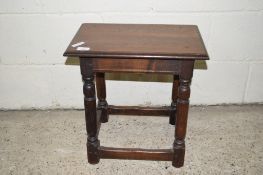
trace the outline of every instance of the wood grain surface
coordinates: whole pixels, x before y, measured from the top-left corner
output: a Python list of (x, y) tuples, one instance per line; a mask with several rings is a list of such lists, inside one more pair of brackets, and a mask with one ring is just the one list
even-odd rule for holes
[[(176, 59), (195, 59), (204, 60), (208, 59), (208, 55), (202, 40), (198, 27), (194, 25), (169, 25), (147, 24), (104, 24), (84, 23), (80, 28), (71, 42), (64, 54), (64, 56), (86, 57), (99, 57), (108, 58), (106, 57), (115, 58), (119, 57), (128, 58), (153, 58)], [(90, 49), (88, 50), (78, 50), (77, 47), (72, 47), (75, 43), (85, 42), (79, 47), (85, 47)]]

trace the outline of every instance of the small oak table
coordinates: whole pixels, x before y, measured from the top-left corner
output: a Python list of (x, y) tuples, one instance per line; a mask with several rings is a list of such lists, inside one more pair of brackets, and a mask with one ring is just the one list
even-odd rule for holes
[[(65, 52), (63, 56), (68, 56), (79, 57), (81, 73), (84, 84), (83, 88), (86, 125), (87, 135), (88, 133), (87, 144), (88, 163), (97, 164), (101, 158), (108, 159), (124, 159), (147, 160), (172, 161), (173, 167), (180, 167), (184, 165), (185, 147), (185, 138), (187, 125), (190, 91), (190, 84), (193, 73), (194, 64), (195, 60), (208, 60), (209, 58), (197, 26), (191, 25), (165, 25), (143, 24), (102, 24), (86, 23), (81, 26)], [(169, 116), (169, 123), (175, 126), (175, 140), (171, 149), (146, 149), (124, 148), (113, 148), (100, 146), (98, 135), (101, 123), (107, 122), (110, 114), (145, 115), (165, 115)], [(120, 72), (143, 73), (162, 73), (174, 75), (172, 94), (172, 104), (168, 107), (144, 107), (114, 106), (108, 105), (106, 99), (105, 72)], [(96, 100), (94, 78), (94, 74), (96, 78), (96, 85), (98, 104), (96, 108)]]

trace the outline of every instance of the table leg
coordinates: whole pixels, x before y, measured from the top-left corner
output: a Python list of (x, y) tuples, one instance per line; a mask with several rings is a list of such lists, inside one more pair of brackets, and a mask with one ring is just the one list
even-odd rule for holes
[(172, 164), (173, 166), (178, 167), (178, 168), (183, 166), (184, 162), (185, 150), (185, 140), (187, 125), (188, 111), (189, 107), (190, 87), (191, 77), (192, 79), (194, 61), (187, 61), (185, 62), (184, 62), (181, 68), (182, 71), (179, 77), (179, 81), (178, 96), (176, 107), (177, 107), (176, 112), (176, 119), (175, 136), (175, 140), (173, 145), (174, 153), (174, 158)]
[(105, 77), (105, 73), (96, 73), (96, 86), (97, 90), (98, 104), (98, 109), (101, 110), (101, 118), (100, 118), (102, 123), (104, 123), (108, 122), (108, 116), (109, 118), (108, 111), (108, 105), (106, 99), (106, 90)]
[(176, 119), (176, 103), (178, 95), (179, 78), (179, 76), (178, 75), (174, 75), (173, 78), (172, 96), (171, 110), (169, 119), (169, 123), (172, 125), (175, 125)]
[(87, 144), (88, 162), (92, 164), (94, 164), (98, 163), (100, 158), (99, 155), (99, 151), (98, 149), (100, 145), (100, 143), (98, 139), (98, 132), (99, 128), (97, 120), (96, 107), (95, 86), (94, 81), (94, 77), (92, 69), (92, 64), (91, 60), (87, 59), (84, 60), (80, 59), (81, 72), (83, 81), (84, 81), (83, 89), (84, 97), (85, 116), (86, 122), (86, 128), (88, 136), (87, 140)]

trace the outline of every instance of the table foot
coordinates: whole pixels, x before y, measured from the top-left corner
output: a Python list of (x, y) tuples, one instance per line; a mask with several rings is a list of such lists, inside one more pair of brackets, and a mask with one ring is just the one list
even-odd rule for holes
[(92, 139), (88, 139), (87, 142), (87, 150), (88, 162), (91, 164), (95, 164), (99, 163), (100, 159), (99, 152), (100, 142), (98, 139), (90, 138)]
[(173, 147), (174, 151), (174, 154), (172, 164), (174, 167), (179, 168), (183, 166), (184, 165), (185, 149), (185, 145), (184, 141), (180, 140), (176, 140), (174, 143)]

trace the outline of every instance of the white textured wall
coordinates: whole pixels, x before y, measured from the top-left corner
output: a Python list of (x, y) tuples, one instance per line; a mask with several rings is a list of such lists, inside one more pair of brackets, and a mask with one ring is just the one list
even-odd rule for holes
[[(78, 66), (69, 66), (64, 64), (66, 58), (62, 57), (63, 52), (82, 22), (144, 23), (187, 24), (195, 24), (199, 26), (211, 59), (207, 64), (208, 70), (195, 70), (192, 85), (191, 104), (198, 104), (245, 103), (263, 102), (263, 0), (165, 0), (76, 0), (72, 1), (54, 0), (0, 0), (0, 109), (51, 108), (82, 108), (82, 84)], [(127, 105), (146, 104), (161, 105), (170, 103), (171, 83), (159, 83), (107, 81), (109, 103)]]

